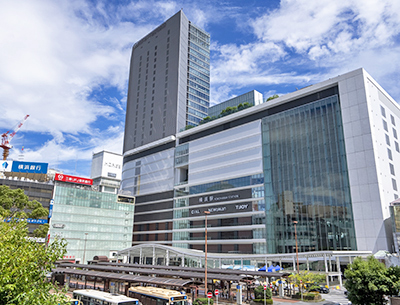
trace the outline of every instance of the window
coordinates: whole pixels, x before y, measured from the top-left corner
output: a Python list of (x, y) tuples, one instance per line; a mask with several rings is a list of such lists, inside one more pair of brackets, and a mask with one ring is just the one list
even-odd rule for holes
[(392, 126), (393, 124), (395, 127), (396, 123), (395, 125), (395, 119), (392, 114), (391, 116), (390, 114)]
[(389, 165), (390, 167), (390, 171), (392, 175), (395, 175), (395, 172), (393, 164), (390, 163)]
[(400, 150), (398, 142), (395, 141), (395, 148), (397, 152), (400, 152)]
[(382, 105), (381, 107), (381, 113), (383, 117), (386, 117), (385, 109)]
[(394, 138), (398, 139), (397, 135), (397, 131), (394, 127), (392, 130), (393, 132)]
[(385, 120), (381, 120), (383, 121), (383, 126), (384, 130), (388, 132), (388, 126), (386, 121)]
[(397, 191), (397, 184), (395, 179), (392, 179), (392, 182), (393, 190)]
[(388, 135), (386, 134), (385, 133), (386, 143), (389, 147), (390, 145), (390, 140)]
[(390, 149), (388, 149), (388, 158), (391, 160), (393, 160), (392, 153)]

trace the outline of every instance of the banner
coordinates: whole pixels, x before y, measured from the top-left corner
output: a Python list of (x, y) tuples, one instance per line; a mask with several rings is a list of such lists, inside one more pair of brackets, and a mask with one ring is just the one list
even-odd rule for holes
[(84, 178), (75, 176), (66, 175), (57, 173), (55, 176), (55, 180), (58, 181), (73, 183), (78, 184), (91, 185), (93, 184), (93, 180), (88, 178)]
[(42, 174), (47, 174), (48, 168), (48, 163), (28, 162), (17, 161), (13, 161), (12, 163), (11, 172), (25, 173)]

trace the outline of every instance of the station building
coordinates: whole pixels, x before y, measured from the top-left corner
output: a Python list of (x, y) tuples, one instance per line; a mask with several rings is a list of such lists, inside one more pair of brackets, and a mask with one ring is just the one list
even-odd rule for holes
[[(216, 253), (294, 253), (296, 237), (300, 252), (317, 251), (363, 251), (392, 250), (393, 242), (389, 209), (389, 203), (398, 198), (397, 178), (400, 171), (400, 154), (398, 132), (400, 121), (400, 110), (398, 105), (364, 69), (358, 69), (261, 104), (184, 131), (176, 133), (124, 152), (121, 188), (134, 194), (136, 198), (133, 244), (159, 244), (204, 251), (205, 217), (204, 211), (208, 211), (208, 251)], [(297, 221), (297, 237), (295, 234), (294, 221)]]

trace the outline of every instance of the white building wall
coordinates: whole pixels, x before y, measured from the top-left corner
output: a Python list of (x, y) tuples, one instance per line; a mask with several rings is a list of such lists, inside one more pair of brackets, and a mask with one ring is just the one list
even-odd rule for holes
[[(394, 137), (391, 128), (390, 112), (399, 123), (400, 112), (397, 105), (383, 90), (379, 93), (379, 86), (364, 70), (360, 69), (341, 77), (338, 83), (341, 103), (346, 150), (355, 227), (358, 250), (370, 250), (374, 252), (380, 250), (390, 250), (391, 234), (385, 226), (389, 221), (389, 203), (394, 200), (396, 192), (392, 189), (392, 177), (390, 170), (385, 133), (389, 135), (394, 164), (399, 163), (400, 159), (399, 153), (395, 151)], [(381, 104), (390, 111), (386, 112), (386, 120), (390, 132), (384, 132), (381, 110)], [(394, 168), (400, 174), (400, 165)], [(386, 100), (379, 96), (386, 95)]]
[(253, 122), (196, 140), (189, 142), (189, 149), (190, 153), (189, 160), (189, 174), (188, 185), (194, 185), (228, 179), (262, 173), (263, 169), (262, 162), (261, 120)]

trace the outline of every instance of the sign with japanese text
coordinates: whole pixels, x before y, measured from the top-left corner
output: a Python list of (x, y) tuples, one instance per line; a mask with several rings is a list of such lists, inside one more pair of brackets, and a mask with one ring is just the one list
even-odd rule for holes
[(215, 203), (229, 201), (233, 201), (243, 199), (252, 198), (252, 193), (251, 189), (244, 189), (246, 190), (233, 191), (220, 193), (216, 193), (200, 196), (193, 197), (189, 198), (189, 204), (190, 206), (208, 203)]
[(24, 173), (43, 174), (47, 174), (48, 168), (48, 163), (28, 162), (17, 161), (13, 161), (11, 171), (14, 172)]
[(57, 173), (55, 176), (55, 180), (58, 181), (73, 183), (78, 184), (91, 185), (93, 184), (93, 180), (88, 178), (84, 178), (75, 176), (73, 176), (62, 174)]
[(252, 211), (252, 206), (251, 202), (246, 202), (244, 203), (240, 203), (234, 204), (236, 203), (207, 207), (191, 208), (189, 211), (189, 217), (202, 216), (204, 215), (204, 211), (208, 211), (212, 214), (220, 214), (239, 213)]

